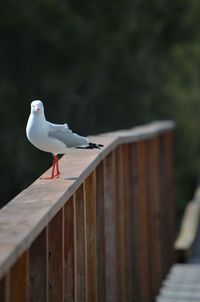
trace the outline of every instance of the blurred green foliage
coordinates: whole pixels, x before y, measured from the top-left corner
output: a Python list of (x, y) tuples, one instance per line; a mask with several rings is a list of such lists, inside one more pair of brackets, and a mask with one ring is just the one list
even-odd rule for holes
[(49, 166), (51, 157), (33, 148), (26, 139), (25, 130), (30, 103), (34, 99), (42, 99), (45, 105), (47, 118), (54, 122), (68, 122), (72, 129), (83, 134), (91, 134), (129, 127), (157, 119), (174, 119), (177, 123), (175, 160), (176, 171), (177, 203), (180, 210), (190, 197), (198, 179), (200, 142), (199, 138), (200, 120), (200, 90), (199, 86), (200, 72), (200, 0), (145, 0), (85, 1), (75, 0), (71, 1), (35, 0), (31, 2), (13, 1), (2, 1), (0, 5), (0, 35), (1, 39), (0, 56), (0, 126), (1, 131), (0, 140), (2, 153), (1, 162), (1, 201), (2, 205), (29, 184)]

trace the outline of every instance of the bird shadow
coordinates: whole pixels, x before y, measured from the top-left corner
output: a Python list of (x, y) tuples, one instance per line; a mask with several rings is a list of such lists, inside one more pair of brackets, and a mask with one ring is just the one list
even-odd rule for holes
[(68, 178), (63, 178), (66, 180), (75, 180), (79, 177), (66, 177)]

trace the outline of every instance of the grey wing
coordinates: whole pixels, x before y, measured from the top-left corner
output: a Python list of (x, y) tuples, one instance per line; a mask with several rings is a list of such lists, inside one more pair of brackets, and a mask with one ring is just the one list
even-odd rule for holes
[(88, 139), (85, 137), (84, 137), (72, 132), (73, 131), (68, 128), (67, 124), (61, 125), (60, 125), (49, 123), (49, 127), (48, 136), (56, 139), (62, 142), (67, 146), (65, 147), (69, 147), (87, 146), (88, 144)]

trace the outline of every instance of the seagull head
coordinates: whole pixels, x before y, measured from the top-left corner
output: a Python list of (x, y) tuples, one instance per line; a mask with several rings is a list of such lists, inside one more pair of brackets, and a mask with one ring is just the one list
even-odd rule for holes
[(36, 114), (44, 113), (44, 108), (43, 103), (39, 100), (34, 100), (31, 104), (31, 113)]

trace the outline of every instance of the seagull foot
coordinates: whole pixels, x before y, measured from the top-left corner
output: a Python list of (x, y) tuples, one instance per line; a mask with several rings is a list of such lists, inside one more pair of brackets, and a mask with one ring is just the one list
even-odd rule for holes
[(56, 178), (53, 176), (54, 177), (50, 176), (47, 176), (49, 177), (41, 177), (38, 179), (48, 180)]
[(59, 177), (61, 173), (60, 173), (58, 174), (57, 174), (53, 176), (40, 177), (40, 179), (49, 180), (47, 179), (52, 179), (59, 178)]
[(62, 172), (58, 172), (54, 177), (55, 178), (59, 178), (61, 173)]

